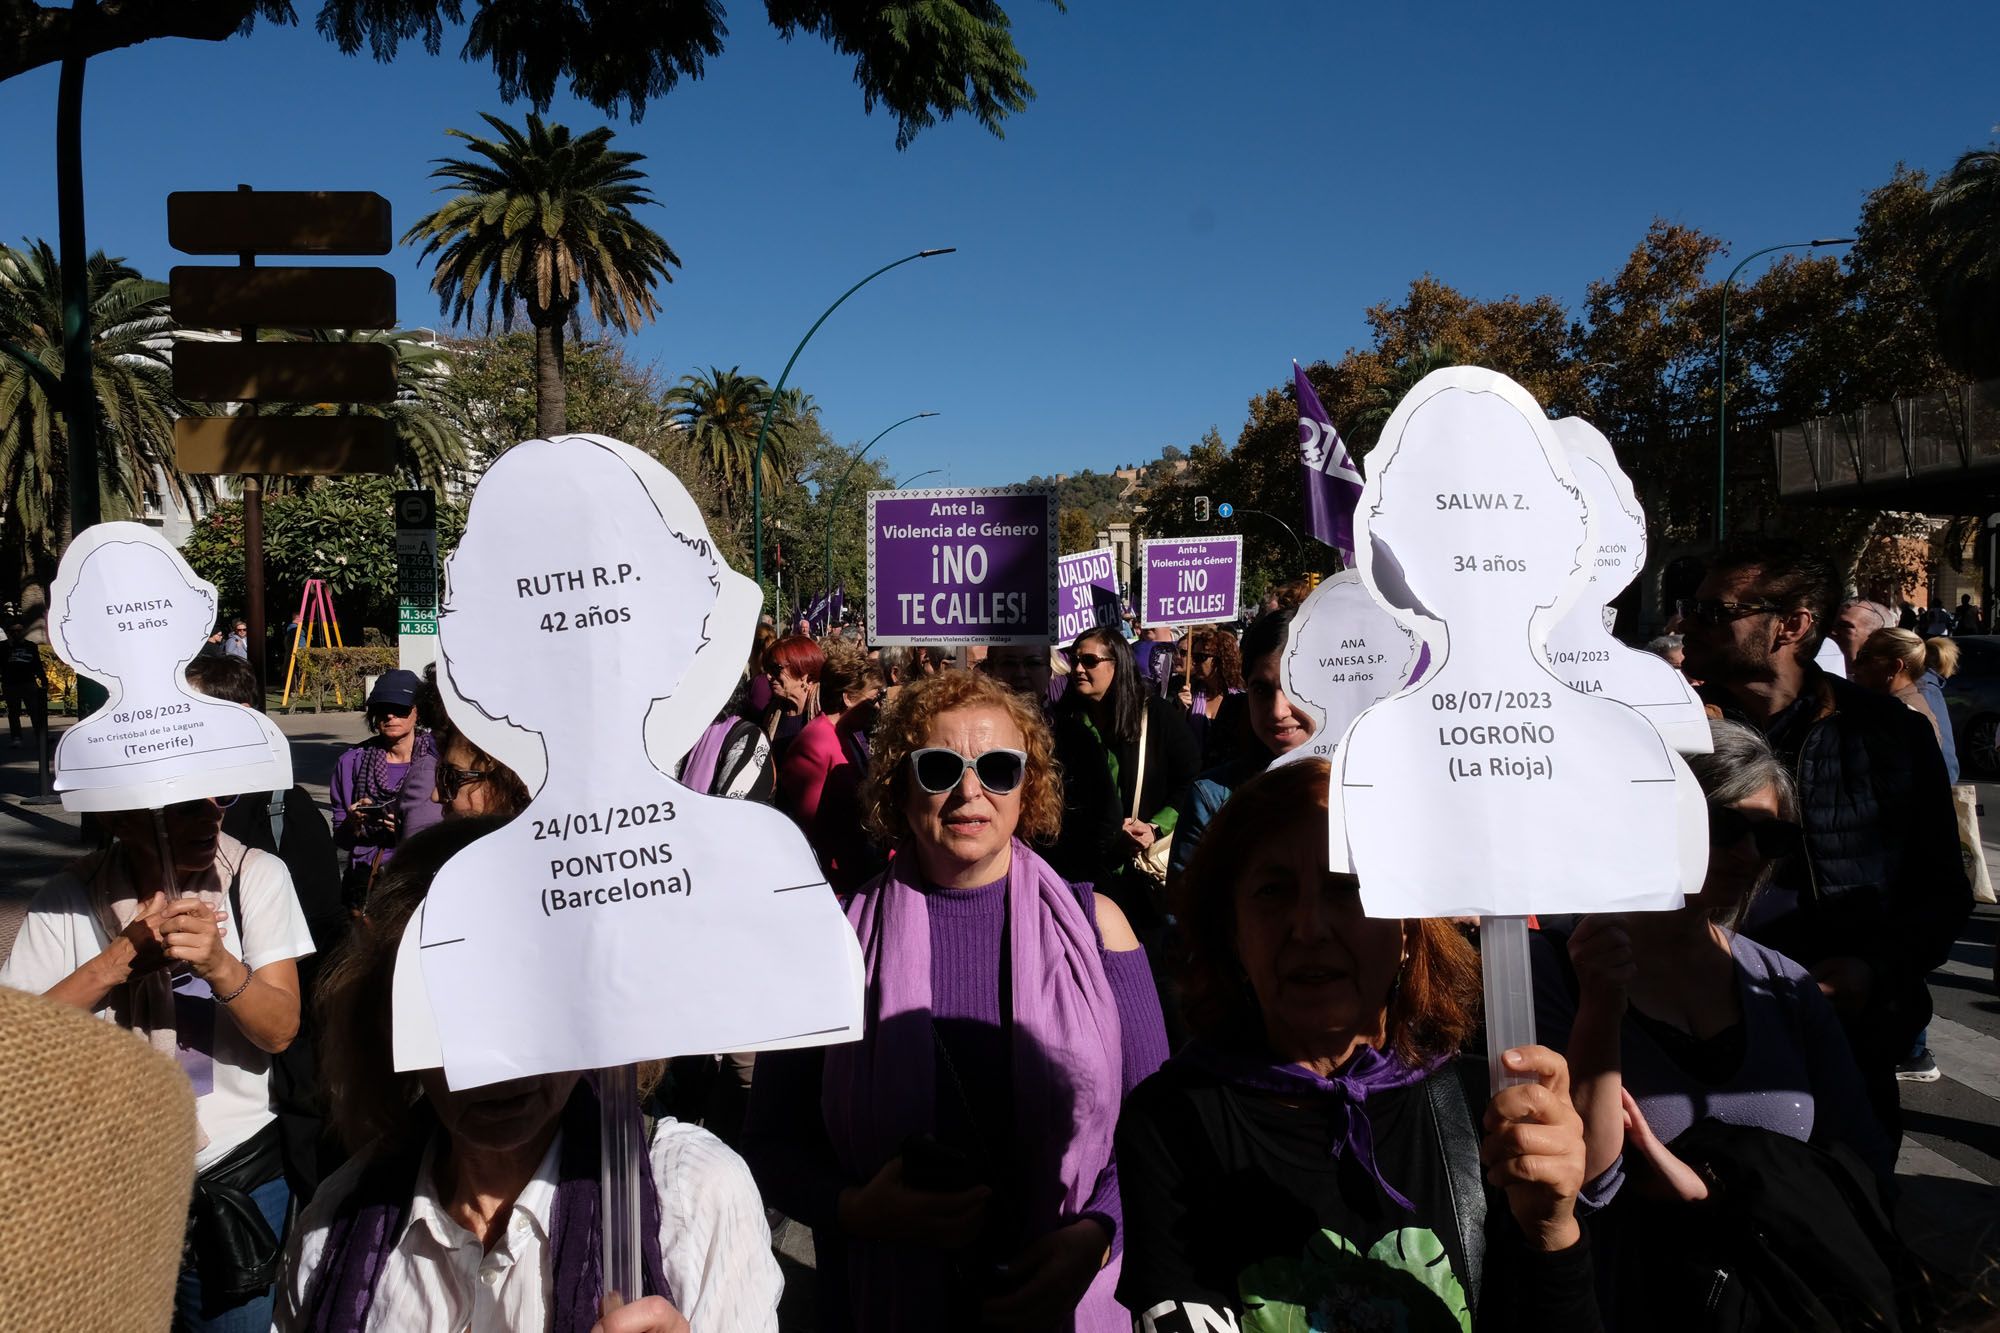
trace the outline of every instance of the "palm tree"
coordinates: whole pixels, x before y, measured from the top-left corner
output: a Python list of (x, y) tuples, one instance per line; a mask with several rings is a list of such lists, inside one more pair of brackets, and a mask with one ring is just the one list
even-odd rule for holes
[(669, 267), (681, 262), (665, 240), (635, 217), (633, 210), (654, 202), (636, 165), (643, 155), (607, 148), (613, 131), (602, 127), (579, 136), (530, 112), (525, 132), (482, 112), (499, 139), (485, 140), (454, 128), (447, 133), (465, 140), (482, 160), (439, 158), (433, 175), (458, 193), (409, 229), (403, 240), (424, 240), (420, 258), (438, 255), (432, 286), (450, 320), (468, 323), (483, 299), (483, 319), (490, 328), (497, 307), (503, 329), (511, 328), (517, 307), (523, 307), (536, 335), (537, 430), (547, 438), (566, 428), (563, 340), (565, 328), (581, 336), (581, 306), (586, 296), (595, 321), (623, 333), (658, 313), (655, 283), (673, 281)]
[[(59, 403), (63, 364), (61, 271), (58, 258), (48, 242), (37, 241), (22, 249), (0, 246), (0, 392), (0, 546), (15, 556), (22, 578), (33, 581), (44, 574), (70, 536), (67, 430)], [(173, 420), (185, 407), (173, 391), (170, 358), (172, 324), (165, 285), (145, 278), (122, 260), (95, 252), (88, 262), (88, 326), (92, 332), (94, 393), (101, 453), (100, 503), (106, 520), (142, 513), (145, 495), (162, 475), (189, 508), (214, 493), (211, 481), (181, 474), (174, 459)]]
[(1464, 359), (1447, 345), (1437, 342), (1428, 342), (1390, 367), (1389, 379), (1372, 390), (1368, 406), (1359, 413), (1354, 424), (1355, 436), (1348, 444), (1358, 452), (1374, 445), (1395, 409), (1414, 387), (1433, 371), (1462, 364)]
[(1988, 148), (1966, 152), (1939, 182), (1933, 197), (1932, 216), (1941, 242), (1933, 292), (1942, 352), (1953, 369), (1973, 380), (2000, 375), (2000, 319), (1994, 312), (2000, 305), (2000, 149)]
[[(706, 373), (687, 373), (664, 395), (669, 416), (683, 432), (696, 457), (717, 482), (724, 527), (733, 527), (731, 500), (751, 488), (756, 442), (772, 394), (763, 377), (742, 375), (738, 366), (724, 371), (712, 366)], [(765, 487), (777, 487), (792, 471), (790, 431), (816, 410), (809, 395), (790, 387), (780, 394), (764, 451), (763, 468)]]
[[(388, 345), (395, 355), (397, 392), (393, 401), (380, 404), (266, 404), (261, 409), (264, 415), (363, 415), (387, 418), (397, 441), (397, 468), (413, 485), (443, 492), (467, 465), (466, 443), (458, 422), (464, 420), (462, 395), (453, 376), (453, 358), (450, 350), (421, 331), (408, 330), (378, 331), (315, 330), (304, 337), (315, 343), (379, 343)], [(273, 491), (307, 489), (314, 477), (270, 478), (266, 485)]]

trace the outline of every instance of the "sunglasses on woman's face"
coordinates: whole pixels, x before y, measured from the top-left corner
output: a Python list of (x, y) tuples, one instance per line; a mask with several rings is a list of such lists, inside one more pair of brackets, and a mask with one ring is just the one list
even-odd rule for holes
[(1114, 661), (1113, 657), (1080, 652), (1075, 654), (1073, 660), (1077, 667), (1087, 671)]
[(983, 790), (1003, 796), (1014, 791), (1024, 779), (1027, 756), (1023, 751), (1011, 749), (992, 749), (970, 758), (953, 749), (942, 747), (926, 747), (913, 752), (910, 757), (912, 774), (919, 788), (931, 795), (947, 794), (958, 787), (967, 768), (974, 769)]
[(1733, 847), (1746, 837), (1753, 839), (1759, 857), (1767, 860), (1779, 860), (1802, 848), (1802, 830), (1798, 824), (1788, 821), (1772, 819), (1754, 819), (1733, 808), (1710, 805), (1709, 810), (1709, 838), (1712, 848)]
[(449, 764), (440, 764), (437, 771), (437, 784), (439, 793), (443, 800), (448, 803), (454, 800), (462, 789), (471, 783), (486, 780), (490, 775), (488, 771), (464, 768)]
[(173, 803), (165, 808), (169, 811), (177, 811), (185, 813), (199, 813), (209, 808), (220, 810), (226, 810), (233, 806), (239, 798), (235, 793), (223, 796), (202, 798)]

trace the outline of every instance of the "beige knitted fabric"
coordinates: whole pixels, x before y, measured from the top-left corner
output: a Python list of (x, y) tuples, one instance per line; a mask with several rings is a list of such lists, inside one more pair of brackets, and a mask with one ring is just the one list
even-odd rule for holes
[(141, 1038), (74, 1008), (0, 987), (0, 1321), (8, 1329), (48, 1331), (123, 1330), (148, 1333), (168, 1329), (194, 1173), (195, 1123), (193, 1089), (173, 1061), (150, 1050)]

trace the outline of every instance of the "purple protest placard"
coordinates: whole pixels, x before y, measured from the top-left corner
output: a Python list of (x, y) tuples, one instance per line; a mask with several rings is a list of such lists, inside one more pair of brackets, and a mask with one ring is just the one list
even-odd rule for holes
[(1140, 623), (1143, 627), (1209, 624), (1237, 618), (1241, 565), (1241, 535), (1215, 537), (1147, 540), (1142, 543), (1142, 589)]
[(996, 488), (869, 492), (869, 523), (867, 625), (870, 644), (911, 646), (941, 644), (1050, 644), (1057, 618), (1056, 497), (1052, 487), (1009, 486)]
[(1122, 618), (1122, 601), (1116, 567), (1115, 552), (1107, 547), (1059, 557), (1058, 582), (1060, 603), (1056, 643), (1069, 644), (1088, 630), (1117, 624)]

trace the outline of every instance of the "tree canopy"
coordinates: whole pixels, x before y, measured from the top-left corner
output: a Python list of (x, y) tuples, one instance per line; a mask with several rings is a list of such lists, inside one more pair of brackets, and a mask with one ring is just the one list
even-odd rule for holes
[[(559, 86), (607, 114), (628, 113), (635, 120), (682, 81), (701, 79), (708, 59), (721, 54), (728, 29), (718, 0), (322, 0), (312, 19), (318, 32), (342, 51), (389, 62), (410, 41), (435, 56), (450, 38), (460, 41), (460, 59), (491, 64), (504, 100), (525, 99), (539, 111), (548, 108)], [(892, 4), (856, 4), (835, 0), (765, 0), (766, 17), (783, 37), (816, 36), (852, 61), (867, 113), (879, 105), (895, 119), (899, 149), (939, 122), (965, 115), (998, 136), (1005, 118), (1023, 110), (1034, 95), (1004, 7), (990, 0), (905, 0)], [(300, 20), (292, 0), (101, 0), (88, 11), (29, 0), (0, 0), (0, 80), (60, 60), (73, 50), (93, 55), (165, 37), (219, 41), (250, 33), (259, 20), (288, 26)]]

